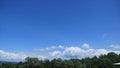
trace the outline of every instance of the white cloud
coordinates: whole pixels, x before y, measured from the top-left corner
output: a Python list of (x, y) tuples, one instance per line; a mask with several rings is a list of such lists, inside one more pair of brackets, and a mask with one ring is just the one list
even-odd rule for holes
[(82, 45), (82, 49), (83, 48), (87, 49), (90, 48), (89, 44), (85, 43)]
[(65, 48), (64, 52), (63, 50), (63, 55), (66, 57), (80, 57), (80, 56), (83, 52), (83, 50), (81, 48), (77, 47), (67, 47), (69, 48)]
[(49, 46), (51, 47), (43, 48), (36, 48), (32, 50), (41, 51), (45, 51), (52, 50), (58, 48), (55, 46)]
[(46, 55), (38, 55), (28, 54), (30, 55), (23, 53), (18, 53), (8, 52), (1, 50), (0, 51), (0, 60), (3, 61), (24, 61), (26, 57), (36, 57), (41, 60), (47, 59), (48, 57), (48, 59), (50, 58)]
[(12, 59), (12, 61), (19, 60), (23, 60), (28, 56), (26, 54), (22, 53), (12, 53), (1, 50), (0, 51), (0, 60), (7, 60), (11, 61)]
[(94, 51), (96, 52), (92, 53), (96, 56), (104, 55), (105, 53), (105, 55), (109, 53), (109, 51), (105, 49), (98, 49)]
[[(54, 50), (53, 55), (58, 56), (62, 56), (63, 60), (65, 58), (80, 58), (91, 57), (96, 56), (105, 55), (109, 53), (110, 52), (114, 52), (118, 54), (120, 54), (120, 51), (109, 50), (103, 49), (89, 49), (85, 50), (87, 49), (82, 49), (79, 47), (67, 47), (63, 50), (65, 51), (58, 51), (60, 52), (55, 51)], [(52, 54), (51, 53), (51, 55), (52, 55)]]
[(50, 59), (49, 58), (49, 56), (45, 55), (31, 55), (28, 57), (36, 57), (40, 60)]
[(64, 49), (64, 46), (60, 45), (59, 44), (58, 48), (63, 49)]
[(110, 47), (114, 49), (120, 49), (120, 45), (111, 45)]
[(62, 52), (60, 51), (54, 51), (51, 53), (49, 54), (53, 57), (51, 58), (61, 58), (62, 56)]
[(45, 48), (45, 50), (50, 50), (58, 48), (55, 46), (50, 46), (52, 47)]
[(64, 49), (64, 46), (60, 45), (58, 46), (52, 46), (45, 48), (36, 48), (32, 50), (41, 51), (46, 51), (58, 49)]

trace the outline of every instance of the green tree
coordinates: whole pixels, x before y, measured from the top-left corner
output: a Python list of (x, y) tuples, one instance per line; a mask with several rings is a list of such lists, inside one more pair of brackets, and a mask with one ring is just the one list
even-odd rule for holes
[(40, 65), (38, 64), (40, 64), (38, 58), (32, 58), (28, 57), (24, 60), (26, 60), (26, 67), (31, 68), (39, 68)]

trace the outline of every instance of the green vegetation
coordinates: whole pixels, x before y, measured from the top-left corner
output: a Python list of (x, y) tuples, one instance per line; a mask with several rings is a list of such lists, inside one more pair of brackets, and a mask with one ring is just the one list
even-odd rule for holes
[(110, 53), (109, 53), (106, 55), (102, 55), (98, 57), (95, 56), (91, 58), (77, 59), (73, 59), (65, 60), (59, 59), (61, 58), (51, 60), (51, 61), (47, 59), (45, 60), (39, 60), (38, 58), (34, 58), (28, 57), (25, 59), (25, 62), (20, 62), (16, 64), (8, 63), (2, 63), (0, 64), (0, 68), (120, 68), (119, 66), (114, 66), (113, 63), (120, 62), (120, 54), (118, 55), (112, 52)]

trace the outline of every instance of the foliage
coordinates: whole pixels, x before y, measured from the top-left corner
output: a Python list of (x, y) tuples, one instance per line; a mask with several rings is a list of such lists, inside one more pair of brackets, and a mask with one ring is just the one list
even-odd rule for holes
[(91, 58), (87, 57), (89, 58), (79, 59), (75, 59), (63, 60), (60, 58), (51, 60), (51, 61), (47, 59), (45, 60), (39, 60), (38, 58), (34, 58), (28, 57), (25, 59), (25, 62), (20, 62), (16, 64), (8, 63), (0, 63), (0, 68), (120, 68), (120, 66), (114, 66), (113, 63), (120, 62), (120, 53), (119, 55), (112, 52), (110, 53), (109, 53), (106, 55), (102, 55), (98, 57), (95, 56)]

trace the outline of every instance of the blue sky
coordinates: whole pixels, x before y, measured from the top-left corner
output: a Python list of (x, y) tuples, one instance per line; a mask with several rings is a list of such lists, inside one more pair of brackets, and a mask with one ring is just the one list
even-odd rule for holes
[(34, 49), (45, 48), (47, 48), (53, 46), (57, 46), (54, 48), (57, 48), (60, 44), (64, 47), (72, 47), (70, 46), (78, 47), (82, 47), (82, 45), (87, 44), (92, 48), (95, 49), (101, 49), (99, 48), (109, 49), (110, 45), (117, 46), (119, 49), (120, 41), (120, 14), (120, 1), (118, 0), (35, 0), (37, 1), (31, 0), (11, 0), (13, 1), (5, 0), (1, 0), (0, 3), (0, 49), (4, 51), (11, 52), (23, 52), (31, 54), (47, 53), (45, 52), (34, 51)]

